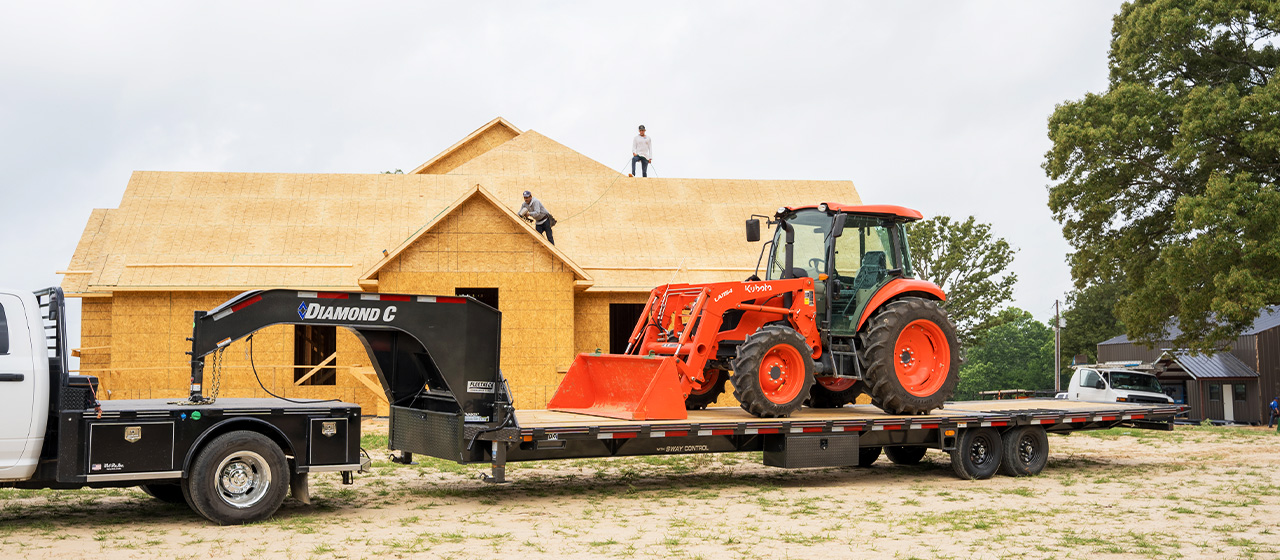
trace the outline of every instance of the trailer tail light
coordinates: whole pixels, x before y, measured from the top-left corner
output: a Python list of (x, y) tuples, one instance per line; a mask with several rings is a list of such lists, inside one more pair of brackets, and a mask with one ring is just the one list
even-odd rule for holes
[(957, 432), (953, 429), (944, 430), (944, 436), (949, 437), (954, 437), (956, 433)]

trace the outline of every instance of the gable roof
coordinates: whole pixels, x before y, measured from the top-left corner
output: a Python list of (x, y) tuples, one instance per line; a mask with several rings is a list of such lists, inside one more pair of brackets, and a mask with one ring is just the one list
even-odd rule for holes
[(527, 131), (443, 174), (282, 174), (256, 173), (134, 172), (118, 208), (93, 211), (62, 284), (69, 294), (81, 296), (133, 290), (241, 290), (272, 287), (357, 289), (357, 281), (384, 259), (383, 252), (402, 247), (442, 213), (477, 193), (511, 213), (520, 207), (523, 190), (531, 190), (557, 219), (554, 250), (591, 284), (587, 291), (647, 291), (666, 282), (711, 282), (744, 279), (754, 269), (762, 244), (745, 242), (742, 223), (753, 213), (767, 213), (778, 207), (823, 202), (862, 203), (850, 181), (733, 180), (625, 177), (534, 131)]
[(464, 138), (410, 172), (410, 174), (444, 174), (503, 143), (521, 134), (521, 131), (502, 117), (497, 117), (479, 128)]
[(368, 281), (375, 280), (380, 270), (410, 247), (470, 201), (474, 200), (487, 202), (496, 208), (544, 248), (573, 271), (576, 279), (581, 287), (589, 286), (592, 280), (589, 275), (539, 233), (526, 221), (496, 199), (486, 189), (477, 184), (439, 213), (417, 232), (387, 254), (359, 277), (358, 281), (363, 288)]

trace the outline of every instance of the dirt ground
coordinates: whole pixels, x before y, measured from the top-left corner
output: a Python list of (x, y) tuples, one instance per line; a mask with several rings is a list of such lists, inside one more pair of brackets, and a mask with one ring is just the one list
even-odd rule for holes
[(184, 507), (163, 504), (134, 489), (65, 491), (0, 490), (0, 545), (7, 555), (28, 558), (448, 558), (856, 558), (1280, 558), (1280, 436), (1262, 428), (1180, 427), (1172, 433), (1121, 429), (1050, 437), (1051, 459), (1044, 473), (1037, 477), (963, 481), (953, 477), (946, 454), (930, 450), (922, 466), (896, 466), (883, 457), (871, 468), (783, 470), (761, 465), (759, 454), (606, 459), (514, 464), (507, 470), (514, 483), (495, 487), (477, 479), (483, 469), (427, 460), (414, 467), (385, 462), (385, 421), (367, 420), (365, 444), (375, 459), (373, 472), (358, 476), (355, 485), (343, 486), (337, 473), (312, 476), (312, 506), (289, 500), (273, 520), (249, 526), (213, 527)]

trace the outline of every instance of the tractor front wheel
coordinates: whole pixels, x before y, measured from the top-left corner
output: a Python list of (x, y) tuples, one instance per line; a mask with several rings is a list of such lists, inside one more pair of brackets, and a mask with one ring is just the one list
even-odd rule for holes
[(869, 320), (862, 335), (862, 358), (872, 403), (888, 413), (909, 415), (926, 414), (942, 405), (952, 394), (959, 380), (959, 348), (954, 327), (943, 310), (934, 301), (909, 297), (890, 302), (878, 310)]
[(805, 338), (793, 329), (785, 326), (769, 325), (748, 336), (739, 348), (733, 374), (734, 395), (744, 409), (756, 417), (786, 417), (801, 407), (805, 399), (809, 397), (810, 389), (814, 382), (813, 370), (814, 366)]
[(726, 389), (726, 383), (729, 377), (728, 372), (718, 369), (707, 368), (704, 372), (704, 381), (698, 386), (694, 387), (690, 394), (686, 398), (686, 410), (701, 410), (716, 402)]

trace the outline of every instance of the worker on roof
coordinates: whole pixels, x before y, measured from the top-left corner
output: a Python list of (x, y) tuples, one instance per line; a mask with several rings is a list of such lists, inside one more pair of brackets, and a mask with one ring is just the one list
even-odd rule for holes
[(646, 136), (646, 129), (644, 125), (638, 126), (638, 134), (633, 140), (633, 157), (631, 163), (631, 172), (628, 177), (634, 177), (635, 167), (636, 162), (640, 162), (643, 176), (647, 178), (647, 170), (648, 166), (653, 160), (652, 156), (651, 139)]
[(522, 193), (524, 202), (519, 210), (518, 215), (524, 218), (534, 221), (536, 231), (544, 234), (549, 242), (554, 245), (554, 240), (552, 232), (552, 227), (556, 222), (554, 218), (538, 199), (532, 197), (531, 191), (526, 190)]

